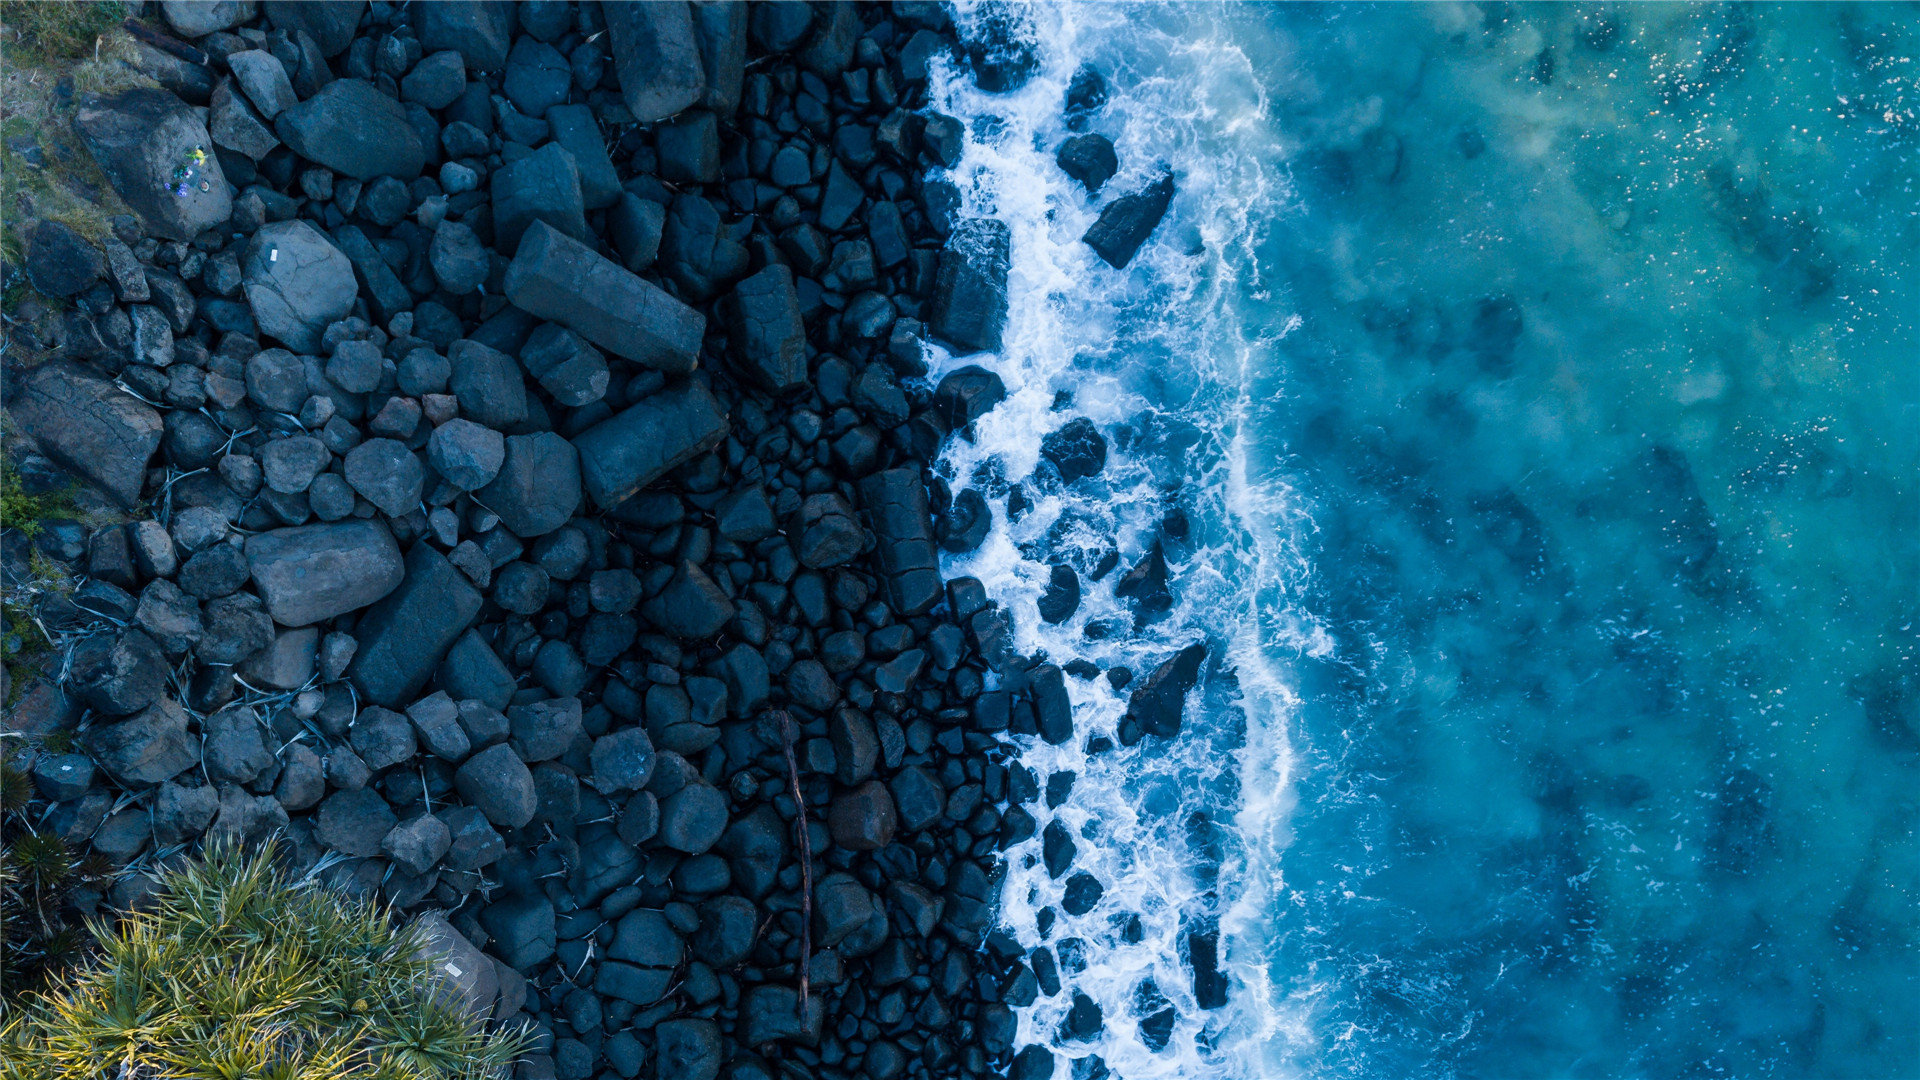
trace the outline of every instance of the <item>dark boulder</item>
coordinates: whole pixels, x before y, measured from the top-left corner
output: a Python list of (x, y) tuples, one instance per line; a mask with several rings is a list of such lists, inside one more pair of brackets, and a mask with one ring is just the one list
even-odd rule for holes
[(691, 940), (691, 951), (696, 958), (712, 967), (723, 970), (739, 964), (749, 956), (757, 937), (760, 917), (756, 904), (744, 897), (723, 895), (702, 903), (699, 912), (699, 926)]
[(499, 743), (470, 756), (455, 773), (455, 788), (466, 802), (480, 810), (493, 825), (508, 829), (517, 829), (526, 825), (532, 818), (537, 808), (537, 795), (530, 770), (507, 744)]
[(772, 393), (783, 394), (804, 386), (807, 380), (806, 340), (792, 274), (784, 264), (773, 263), (738, 283), (731, 294), (720, 302), (729, 335), (729, 357), (743, 374)]
[(504, 289), (511, 303), (530, 314), (564, 324), (608, 351), (641, 364), (671, 372), (685, 372), (695, 367), (705, 329), (704, 316), (541, 220), (528, 225), (505, 279)]
[(718, 789), (703, 783), (695, 782), (687, 785), (663, 800), (660, 807), (659, 842), (670, 849), (691, 855), (702, 854), (714, 846), (725, 832), (728, 824), (728, 798)]
[(577, 335), (555, 324), (545, 323), (532, 333), (520, 353), (521, 362), (556, 402), (569, 408), (586, 405), (604, 398), (610, 382), (610, 372), (604, 355)]
[(354, 630), (360, 643), (349, 670), (357, 688), (370, 702), (398, 708), (415, 697), (451, 645), (466, 629), (480, 609), (482, 596), (463, 573), (428, 544), (420, 541), (406, 555), (403, 583), (365, 613)]
[(833, 493), (810, 496), (800, 507), (794, 537), (795, 554), (803, 566), (818, 569), (845, 564), (858, 554), (864, 542), (864, 533), (854, 515), (853, 509), (842, 496)]
[(468, 69), (485, 72), (501, 71), (507, 65), (514, 24), (514, 5), (500, 0), (438, 0), (431, 3), (409, 8), (416, 34), (424, 51), (455, 50), (462, 56)]
[(949, 552), (962, 553), (974, 550), (984, 541), (992, 522), (992, 514), (984, 498), (977, 488), (967, 488), (955, 495), (948, 509), (939, 522), (938, 531), (940, 546)]
[(535, 220), (542, 222), (577, 241), (587, 238), (587, 225), (579, 172), (573, 156), (557, 143), (550, 143), (502, 168), (492, 178), (491, 186), (495, 247), (508, 256), (516, 252), (524, 235)]
[(1055, 564), (1050, 567), (1049, 581), (1037, 605), (1039, 615), (1045, 623), (1058, 624), (1071, 617), (1077, 610), (1081, 600), (1082, 591), (1078, 575), (1071, 565)]
[(1074, 179), (1082, 183), (1089, 193), (1097, 192), (1118, 170), (1117, 156), (1112, 143), (1106, 136), (1098, 134), (1083, 134), (1070, 137), (1062, 143), (1056, 154), (1056, 161), (1060, 168)]
[(531, 538), (549, 533), (568, 522), (582, 500), (579, 456), (573, 444), (552, 431), (533, 434), (507, 437), (503, 464), (495, 480), (475, 493), (475, 498), (500, 517), (505, 526), (520, 537)]
[(1029, 674), (1036, 723), (1042, 740), (1051, 745), (1060, 745), (1071, 740), (1073, 731), (1071, 702), (1065, 686), (1064, 674), (1061, 668), (1052, 664), (1045, 664), (1031, 670)]
[(1143, 191), (1118, 197), (1104, 208), (1095, 223), (1082, 238), (1103, 260), (1116, 269), (1125, 267), (1164, 216), (1176, 191), (1174, 180), (1170, 174), (1163, 174)]
[(709, 1019), (686, 1018), (664, 1021), (654, 1028), (656, 1050), (654, 1080), (714, 1080), (720, 1073), (725, 1051), (718, 1026)]
[(273, 26), (286, 31), (290, 36), (302, 31), (313, 40), (322, 57), (331, 58), (346, 50), (353, 41), (362, 14), (367, 8), (366, 0), (264, 0), (263, 7)]
[(1104, 886), (1096, 877), (1085, 871), (1076, 871), (1067, 879), (1062, 896), (1061, 907), (1068, 915), (1081, 916), (1092, 910), (1104, 895)]
[(1096, 475), (1104, 469), (1108, 448), (1104, 437), (1089, 418), (1078, 417), (1042, 438), (1041, 454), (1054, 464), (1065, 482), (1070, 483), (1082, 477)]
[(302, 219), (264, 224), (247, 243), (242, 259), (244, 291), (255, 322), (261, 334), (279, 341), (297, 353), (310, 354), (320, 352), (322, 334), (326, 327), (350, 313), (358, 291), (352, 263), (316, 226)]
[(727, 432), (727, 418), (721, 404), (701, 382), (687, 381), (665, 388), (573, 438), (579, 453), (585, 490), (596, 506), (604, 509), (615, 506), (672, 469), (717, 445)]
[(489, 936), (489, 950), (509, 966), (524, 971), (530, 971), (553, 956), (556, 943), (556, 915), (552, 903), (543, 895), (522, 893), (503, 898), (480, 908), (479, 921)]
[(1006, 397), (1006, 389), (999, 375), (977, 365), (968, 365), (947, 373), (938, 383), (933, 398), (933, 409), (951, 431), (963, 431), (975, 420), (988, 412)]
[(1005, 224), (993, 219), (969, 219), (956, 225), (941, 253), (935, 280), (929, 331), (964, 353), (1000, 349), (1008, 307), (1007, 276), (1010, 258), (1010, 232)]
[(896, 773), (889, 784), (900, 827), (908, 832), (916, 832), (934, 823), (944, 814), (946, 805), (945, 793), (937, 781), (918, 766), (907, 766)]
[(1105, 78), (1098, 70), (1088, 65), (1081, 65), (1071, 78), (1064, 99), (1064, 119), (1069, 130), (1078, 131), (1084, 130), (1091, 115), (1106, 104), (1109, 94)]
[(397, 818), (376, 790), (364, 787), (334, 793), (321, 803), (314, 817), (313, 840), (323, 847), (352, 857), (368, 857), (381, 854), (382, 841), (397, 823)]
[(1160, 664), (1130, 696), (1127, 715), (1145, 734), (1170, 738), (1178, 735), (1181, 728), (1185, 696), (1196, 684), (1206, 653), (1206, 645), (1195, 642)]
[(217, 159), (205, 152), (213, 142), (200, 116), (177, 97), (162, 90), (137, 88), (104, 99), (82, 98), (71, 125), (122, 200), (140, 216), (148, 232), (161, 238), (184, 241), (227, 221), (233, 212), (232, 192)]
[(681, 640), (700, 640), (712, 637), (733, 617), (736, 607), (727, 594), (696, 564), (683, 559), (666, 587), (642, 605), (641, 612), (653, 626)]
[(63, 298), (80, 293), (107, 275), (107, 259), (99, 248), (64, 223), (50, 219), (41, 219), (33, 224), (27, 235), (26, 268), (28, 279), (36, 290), (49, 298)]
[(125, 716), (142, 710), (162, 699), (170, 666), (162, 650), (151, 638), (137, 628), (118, 631), (95, 633), (81, 640), (70, 652), (66, 670), (71, 689), (94, 710), (109, 716)]
[(136, 716), (116, 722), (94, 724), (80, 739), (81, 746), (112, 779), (127, 788), (142, 788), (161, 783), (195, 766), (200, 760), (200, 741), (188, 732), (186, 714), (176, 702), (162, 697)]
[(426, 151), (403, 106), (364, 80), (349, 78), (331, 81), (315, 95), (286, 110), (274, 122), (276, 135), (299, 155), (346, 176), (362, 180), (388, 175), (407, 181), (419, 175), (426, 162)]
[(258, 533), (246, 538), (244, 549), (251, 575), (276, 623), (290, 627), (307, 626), (370, 605), (397, 589), (404, 577), (402, 557), (386, 526), (375, 520), (354, 520), (331, 524), (307, 525)]
[(148, 465), (162, 438), (163, 423), (155, 409), (87, 369), (60, 361), (49, 361), (26, 368), (12, 367), (8, 374), (6, 400), (9, 415), (46, 455), (64, 467), (98, 485), (126, 508), (139, 503)]
[(1136, 627), (1145, 626), (1163, 617), (1172, 608), (1173, 598), (1168, 585), (1168, 571), (1162, 545), (1156, 541), (1144, 557), (1114, 584), (1114, 594), (1118, 598), (1130, 601), (1134, 609)]
[(891, 794), (879, 781), (871, 780), (833, 800), (828, 815), (829, 828), (835, 844), (853, 851), (877, 851), (892, 842), (896, 826), (895, 808)]
[(926, 612), (941, 600), (943, 589), (925, 487), (917, 468), (901, 468), (876, 473), (861, 480), (857, 488), (877, 541), (876, 558), (885, 576), (889, 600), (897, 614), (912, 616)]
[(689, 5), (681, 0), (653, 3), (608, 1), (600, 6), (608, 27), (612, 57), (627, 108), (638, 122), (649, 123), (670, 117), (699, 101), (705, 88), (705, 74)]

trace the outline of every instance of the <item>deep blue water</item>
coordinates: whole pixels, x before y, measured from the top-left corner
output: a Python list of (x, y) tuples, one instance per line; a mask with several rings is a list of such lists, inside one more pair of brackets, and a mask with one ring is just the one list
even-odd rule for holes
[[(1209, 643), (1210, 663), (1178, 740), (1107, 752), (1022, 744), (1030, 766), (1079, 778), (1058, 810), (1107, 893), (1087, 916), (1042, 918), (1062, 889), (1017, 848), (1003, 908), (1022, 942), (1059, 959), (1067, 988), (1023, 1011), (1023, 1036), (1124, 1077), (1896, 1078), (1920, 1076), (1920, 87), (1920, 6), (1453, 5), (1025, 8), (1041, 65), (1016, 93), (984, 95), (955, 73), (942, 101), (972, 132), (958, 181), (972, 209), (1010, 222), (1015, 251), (1008, 347), (978, 361), (1002, 373), (1012, 397), (946, 458), (950, 483), (990, 494), (998, 527), (980, 552), (952, 560), (1015, 612), (1023, 647), (1142, 670), (1192, 640)], [(1113, 100), (1092, 122), (1119, 147), (1122, 191), (1170, 165), (1182, 188), (1168, 218), (1125, 272), (1100, 265), (1077, 240), (1099, 206), (1052, 165), (1064, 84), (1083, 62), (1107, 73)], [(1132, 565), (1159, 542), (1179, 601), (1168, 617), (1139, 627), (1106, 578), (1060, 628), (1033, 617), (1048, 563)], [(1084, 414), (1116, 448), (1105, 474), (1064, 488), (1036, 468), (1037, 434)], [(1217, 931), (1232, 986), (1225, 1008), (1202, 1009), (1191, 993), (1191, 935)], [(1126, 697), (1096, 679), (1071, 685), (1082, 733), (1112, 731)], [(1102, 1036), (1063, 1043), (1057, 1029), (1076, 989), (1103, 1006)]]

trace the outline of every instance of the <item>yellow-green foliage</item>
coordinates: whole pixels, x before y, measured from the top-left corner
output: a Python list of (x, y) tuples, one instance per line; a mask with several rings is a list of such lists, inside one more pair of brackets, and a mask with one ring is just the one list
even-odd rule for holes
[(399, 929), (373, 904), (289, 882), (274, 869), (272, 847), (251, 856), (229, 847), (213, 847), (202, 860), (164, 873), (153, 906), (125, 917), (117, 926), (96, 926), (100, 954), (28, 1000), (0, 1029), (0, 1078), (90, 1080), (103, 1077), (202, 1078), (209, 1080), (416, 1080), (502, 1076), (526, 1046), (519, 1032), (490, 1032), (471, 1024), (460, 1002), (439, 986), (411, 928)]
[(26, 492), (11, 461), (0, 455), (0, 528), (14, 528), (30, 538), (37, 534), (42, 521), (56, 516), (70, 516), (74, 512), (70, 499), (59, 493), (35, 495)]

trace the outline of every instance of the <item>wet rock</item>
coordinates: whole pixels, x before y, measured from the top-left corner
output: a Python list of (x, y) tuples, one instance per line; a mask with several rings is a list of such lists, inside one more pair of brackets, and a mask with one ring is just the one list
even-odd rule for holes
[(213, 141), (199, 116), (176, 96), (161, 90), (138, 88), (105, 98), (83, 98), (72, 120), (73, 127), (122, 200), (140, 216), (149, 234), (182, 242), (228, 220), (233, 210), (231, 190), (217, 160), (205, 152)]
[(458, 488), (471, 491), (486, 487), (499, 473), (506, 456), (506, 441), (500, 433), (466, 419), (456, 418), (439, 425), (430, 436), (427, 445), (429, 462), (437, 473)]
[(556, 143), (549, 143), (537, 151), (506, 166), (493, 177), (491, 183), (495, 246), (505, 254), (517, 253), (523, 236), (536, 220), (577, 241), (585, 239), (587, 231), (579, 173), (572, 155)]
[(1133, 693), (1129, 700), (1127, 715), (1146, 734), (1169, 738), (1177, 736), (1181, 728), (1185, 696), (1195, 685), (1206, 654), (1206, 645), (1198, 643), (1188, 646), (1171, 658), (1161, 663)]
[(1068, 915), (1078, 916), (1086, 914), (1096, 906), (1104, 893), (1104, 887), (1098, 879), (1084, 871), (1077, 871), (1066, 881), (1061, 906)]
[(506, 437), (503, 464), (494, 480), (474, 494), (477, 500), (498, 515), (503, 523), (517, 535), (527, 539), (549, 533), (565, 524), (573, 515), (581, 500), (580, 458), (573, 444), (553, 432), (542, 432), (530, 435)]
[(1029, 674), (1036, 723), (1042, 740), (1051, 745), (1059, 745), (1070, 741), (1073, 734), (1071, 702), (1065, 687), (1064, 673), (1057, 665), (1045, 664), (1031, 670)]
[(1168, 572), (1161, 543), (1156, 542), (1145, 556), (1114, 585), (1115, 597), (1130, 601), (1134, 607), (1136, 628), (1158, 620), (1172, 607), (1173, 599), (1167, 583)]
[(6, 383), (8, 414), (50, 459), (97, 485), (126, 507), (137, 505), (143, 489), (147, 466), (161, 441), (163, 425), (159, 414), (146, 404), (84, 368), (59, 361), (47, 361), (25, 370), (15, 369)]
[(716, 445), (727, 433), (727, 417), (721, 405), (701, 383), (691, 381), (667, 387), (573, 439), (579, 452), (585, 489), (596, 506), (610, 508), (671, 470)]
[(896, 826), (895, 810), (892, 796), (881, 782), (872, 780), (835, 799), (828, 813), (828, 825), (835, 843), (844, 848), (856, 851), (877, 851), (892, 842)]
[(791, 272), (785, 265), (773, 263), (740, 282), (720, 306), (729, 331), (729, 356), (737, 367), (752, 380), (772, 393), (783, 394), (805, 385), (807, 378), (805, 334)]
[(1056, 161), (1060, 168), (1074, 179), (1082, 183), (1089, 193), (1097, 192), (1119, 169), (1113, 145), (1106, 136), (1098, 134), (1082, 134), (1067, 138), (1057, 151)]
[(1104, 208), (1095, 223), (1082, 238), (1107, 263), (1117, 269), (1127, 265), (1165, 214), (1175, 193), (1175, 184), (1171, 174), (1164, 174), (1142, 191), (1116, 198)]
[(1069, 869), (1077, 853), (1077, 848), (1070, 831), (1062, 821), (1056, 819), (1047, 825), (1042, 834), (1043, 862), (1050, 878), (1057, 880)]
[(942, 516), (938, 529), (940, 546), (950, 552), (962, 553), (975, 550), (984, 540), (992, 524), (991, 512), (984, 498), (976, 488), (968, 488), (955, 495), (947, 513)]
[(264, 335), (274, 338), (296, 352), (306, 354), (318, 352), (324, 328), (348, 314), (358, 293), (352, 265), (345, 255), (309, 222), (296, 220), (264, 224), (247, 244), (243, 258), (244, 289), (256, 324)]
[(695, 366), (705, 328), (705, 317), (542, 220), (528, 225), (503, 284), (510, 302), (530, 314), (565, 325), (606, 350), (644, 365), (671, 372), (688, 372)]
[(1004, 383), (997, 374), (976, 365), (967, 365), (943, 376), (934, 393), (933, 408), (951, 431), (963, 431), (974, 421), (988, 412), (1007, 396)]
[(1071, 78), (1064, 98), (1064, 119), (1069, 130), (1078, 131), (1084, 130), (1091, 115), (1103, 106), (1108, 99), (1108, 90), (1105, 78), (1098, 70), (1088, 65), (1081, 65)]
[(1104, 437), (1089, 419), (1080, 416), (1042, 438), (1041, 454), (1055, 465), (1064, 481), (1070, 483), (1082, 477), (1096, 475), (1103, 470), (1107, 455), (1107, 445)]
[(121, 785), (131, 788), (144, 788), (166, 781), (197, 764), (200, 760), (198, 740), (188, 733), (186, 713), (173, 700), (161, 698), (136, 716), (115, 723), (95, 724), (81, 738), (81, 746), (105, 772)]
[(361, 693), (373, 703), (396, 708), (413, 699), (455, 639), (463, 633), (481, 607), (481, 595), (458, 569), (426, 543), (416, 543), (405, 558), (402, 584), (364, 614), (354, 630), (361, 643), (349, 671)]
[(602, 10), (608, 26), (610, 51), (628, 111), (642, 124), (667, 118), (698, 102), (705, 87), (705, 76), (689, 5), (675, 0), (665, 3), (639, 3), (621, 2), (604, 4)]
[(291, 627), (307, 626), (369, 605), (385, 597), (401, 584), (404, 576), (401, 554), (385, 526), (369, 519), (314, 525), (268, 531), (246, 538), (244, 550), (250, 573), (276, 623)]
[(939, 257), (929, 328), (933, 334), (963, 352), (999, 349), (1007, 311), (1007, 274), (1010, 257), (1010, 234), (1006, 225), (994, 219), (970, 219), (956, 225)]
[(344, 462), (343, 475), (356, 492), (389, 516), (400, 517), (419, 507), (425, 487), (426, 472), (418, 457), (408, 449), (406, 444), (394, 439), (377, 438), (367, 440), (347, 453)]
[(505, 829), (520, 829), (531, 820), (537, 808), (537, 795), (531, 772), (509, 745), (500, 743), (473, 754), (456, 771), (454, 779), (456, 789), (468, 804), (478, 809), (495, 825)]
[(384, 175), (408, 181), (419, 175), (426, 162), (426, 151), (403, 106), (362, 79), (344, 78), (329, 82), (313, 96), (286, 110), (273, 122), (277, 136), (301, 156), (346, 176), (365, 181)]
[(369, 787), (335, 792), (322, 802), (314, 818), (313, 839), (323, 847), (353, 857), (367, 857), (380, 854), (383, 840), (396, 824), (396, 817), (377, 791)]
[(876, 558), (886, 578), (889, 601), (900, 615), (916, 615), (926, 612), (941, 600), (943, 590), (924, 485), (916, 468), (902, 468), (876, 473), (861, 480), (857, 489), (877, 539)]
[(1078, 575), (1070, 565), (1056, 564), (1050, 567), (1048, 584), (1038, 602), (1038, 613), (1043, 621), (1050, 624), (1058, 624), (1069, 618), (1076, 612), (1081, 600), (1082, 591)]
[(1008, 1080), (1051, 1080), (1055, 1073), (1056, 1060), (1052, 1052), (1045, 1045), (1033, 1044), (1022, 1049), (1015, 1057), (1008, 1071)]
[(50, 298), (65, 298), (82, 292), (105, 276), (108, 270), (106, 258), (100, 249), (66, 224), (50, 219), (40, 219), (27, 232), (26, 273), (35, 290)]

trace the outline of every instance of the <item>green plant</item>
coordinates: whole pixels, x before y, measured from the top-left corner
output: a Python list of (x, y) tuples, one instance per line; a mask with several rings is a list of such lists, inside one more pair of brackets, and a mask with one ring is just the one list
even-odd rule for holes
[(438, 984), (414, 928), (398, 928), (373, 904), (286, 880), (274, 867), (274, 847), (250, 855), (230, 846), (211, 846), (202, 859), (162, 873), (151, 907), (126, 915), (117, 927), (96, 925), (99, 955), (26, 1000), (21, 1011), (0, 1027), (0, 1062), (31, 1062), (38, 1076), (92, 1080), (104, 1076), (288, 1080), (476, 1078), (502, 1075), (527, 1045), (524, 1032), (487, 1030), (472, 1023), (461, 1002)]
[(129, 5), (121, 2), (76, 2), (72, 0), (0, 0), (0, 24), (6, 28), (5, 36), (0, 38), (0, 48), (5, 50), (9, 63), (17, 65), (38, 64), (61, 58), (78, 58), (90, 54), (97, 38), (120, 23), (129, 14)]

